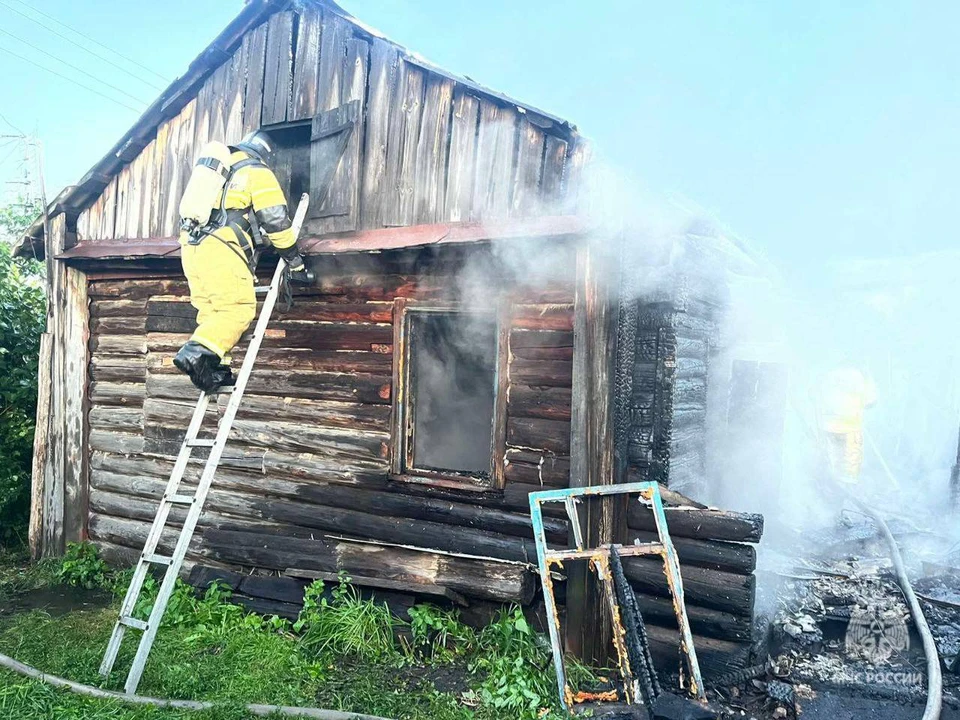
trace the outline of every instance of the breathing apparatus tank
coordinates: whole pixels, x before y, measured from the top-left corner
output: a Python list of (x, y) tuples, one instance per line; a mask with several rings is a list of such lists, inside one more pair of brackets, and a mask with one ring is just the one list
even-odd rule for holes
[(216, 208), (222, 192), (229, 176), (231, 151), (225, 144), (217, 141), (210, 141), (202, 149), (195, 163), (179, 204), (179, 213), (181, 220), (181, 230), (190, 232), (209, 223), (211, 215)]

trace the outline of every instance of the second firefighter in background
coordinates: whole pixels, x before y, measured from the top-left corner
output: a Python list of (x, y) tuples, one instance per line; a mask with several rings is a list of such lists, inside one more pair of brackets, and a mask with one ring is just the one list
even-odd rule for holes
[[(270, 165), (274, 150), (271, 140), (262, 130), (247, 135), (239, 144), (222, 150), (220, 159), (216, 148), (204, 151), (196, 166), (216, 180), (211, 171), (223, 177), (206, 222), (184, 218), (180, 238), (182, 264), (189, 286), (191, 303), (197, 311), (197, 327), (191, 338), (179, 351), (174, 360), (176, 367), (188, 374), (196, 387), (205, 392), (211, 392), (221, 385), (232, 384), (233, 377), (228, 365), (230, 352), (255, 317), (256, 307), (253, 270), (258, 246), (268, 242), (288, 264), (289, 278), (295, 282), (308, 283), (311, 278), (298, 251), (284, 194)], [(192, 177), (181, 203), (181, 215), (189, 205)], [(201, 193), (202, 217), (210, 203)]]

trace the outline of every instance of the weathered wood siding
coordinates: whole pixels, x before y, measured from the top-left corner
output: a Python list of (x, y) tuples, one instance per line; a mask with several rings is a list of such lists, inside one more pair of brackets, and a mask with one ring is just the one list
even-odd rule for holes
[[(569, 474), (569, 431), (572, 352), (572, 282), (547, 289), (523, 288), (510, 292), (505, 490), (486, 492), (445, 490), (391, 480), (389, 473), (394, 298), (402, 297), (419, 301), (456, 299), (456, 269), (448, 263), (394, 262), (383, 256), (333, 262), (321, 275), (317, 287), (301, 295), (292, 310), (275, 313), (202, 520), (191, 559), (280, 570), (304, 566), (305, 558), (286, 540), (343, 536), (526, 563), (536, 562), (525, 496), (533, 489), (567, 486)], [(184, 282), (173, 276), (150, 279), (94, 280), (90, 283), (90, 537), (120, 558), (140, 547), (198, 394), (172, 364), (173, 355), (195, 325)], [(477, 564), (475, 596), (483, 597), (482, 564)], [(248, 547), (238, 549), (235, 537), (210, 531), (244, 533)], [(336, 551), (317, 546), (317, 553), (333, 558)], [(565, 538), (565, 525), (553, 528), (556, 539)], [(198, 462), (187, 475), (194, 478), (201, 467)], [(233, 353), (242, 358), (245, 341)], [(346, 567), (359, 575), (363, 567)]]
[(307, 232), (315, 233), (562, 212), (566, 192), (575, 185), (582, 158), (576, 134), (568, 126), (426, 68), (400, 48), (329, 11), (309, 4), (302, 11), (281, 11), (245, 34), (177, 115), (164, 121), (146, 146), (130, 148), (127, 163), (77, 219), (78, 241), (171, 237), (176, 235), (178, 202), (198, 149), (209, 140), (236, 142), (250, 129), (300, 122), (355, 101), (360, 102), (360, 114), (323, 205), (323, 214), (308, 221)]

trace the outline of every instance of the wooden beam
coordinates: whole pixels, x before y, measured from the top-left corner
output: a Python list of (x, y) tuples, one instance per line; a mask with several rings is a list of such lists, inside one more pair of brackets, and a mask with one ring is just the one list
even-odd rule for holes
[(66, 267), (63, 336), (61, 345), (64, 355), (61, 365), (64, 372), (63, 385), (64, 389), (63, 418), (64, 538), (65, 542), (82, 541), (86, 536), (88, 469), (87, 441), (88, 429), (86, 421), (89, 354), (89, 309), (86, 275), (75, 268)]
[[(577, 251), (574, 314), (574, 347), (570, 453), (571, 461), (570, 486), (579, 487), (613, 484), (618, 481), (614, 473), (613, 361), (616, 351), (615, 313), (613, 309), (612, 278), (615, 271), (599, 244), (587, 241)], [(610, 619), (602, 611), (599, 582), (586, 563), (573, 563), (568, 569), (566, 641), (567, 649), (592, 663), (603, 663), (610, 652), (612, 634)], [(588, 499), (580, 513), (583, 535), (588, 547), (624, 540), (626, 531), (625, 498), (605, 497)]]
[(32, 467), (31, 502), (28, 536), (32, 559), (37, 560), (41, 556), (42, 550), (45, 466), (47, 459), (51, 394), (50, 390), (52, 337), (49, 332), (41, 334), (38, 371), (38, 393)]
[(59, 555), (64, 549), (63, 519), (64, 515), (64, 456), (64, 423), (66, 398), (65, 375), (65, 348), (64, 344), (66, 320), (65, 306), (67, 271), (65, 264), (53, 260), (64, 249), (66, 234), (66, 218), (62, 213), (49, 219), (50, 232), (46, 236), (48, 323), (47, 330), (51, 337), (49, 388), (50, 397), (49, 410), (50, 421), (46, 447), (46, 456), (42, 462), (44, 468), (41, 553), (46, 557)]

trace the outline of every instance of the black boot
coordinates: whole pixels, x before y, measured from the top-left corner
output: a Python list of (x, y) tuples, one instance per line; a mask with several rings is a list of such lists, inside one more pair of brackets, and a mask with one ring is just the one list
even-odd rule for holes
[(212, 377), (216, 387), (232, 386), (235, 382), (235, 378), (232, 372), (228, 366), (221, 363), (212, 373)]
[(175, 366), (188, 375), (195, 386), (203, 392), (210, 392), (220, 384), (216, 381), (223, 379), (223, 375), (216, 372), (221, 366), (220, 357), (214, 352), (194, 341), (188, 341), (178, 352), (174, 359)]

